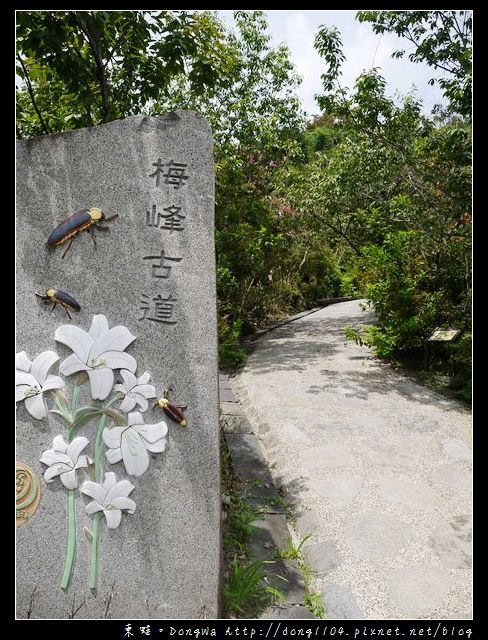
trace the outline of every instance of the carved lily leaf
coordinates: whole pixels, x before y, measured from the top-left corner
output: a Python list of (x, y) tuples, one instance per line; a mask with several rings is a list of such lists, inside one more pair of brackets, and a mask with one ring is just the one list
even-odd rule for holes
[(87, 471), (88, 471), (89, 478), (93, 481), (95, 481), (96, 480), (95, 475), (95, 469), (94, 462), (90, 459), (88, 459)]
[(124, 416), (118, 412), (112, 409), (104, 409), (103, 413), (114, 420), (118, 425), (122, 426), (127, 424), (127, 420), (125, 416)]
[(54, 410), (50, 410), (50, 413), (57, 415), (62, 419), (68, 429), (72, 428), (71, 412), (66, 412)]
[(71, 411), (69, 405), (68, 401), (65, 395), (58, 391), (53, 393), (53, 397), (58, 410), (51, 410), (50, 413), (56, 414), (60, 416), (68, 427), (71, 427), (73, 416)]
[(80, 371), (78, 375), (76, 376), (75, 381), (75, 385), (77, 386), (81, 386), (87, 379), (88, 381), (88, 374), (84, 371)]
[(52, 395), (56, 404), (56, 405), (60, 411), (62, 411), (68, 408), (69, 403), (67, 398), (63, 392), (59, 391), (54, 391), (53, 390)]
[(72, 429), (76, 430), (80, 428), (86, 424), (89, 420), (96, 416), (101, 414), (102, 412), (101, 410), (95, 407), (83, 407), (76, 411), (74, 419), (72, 423)]

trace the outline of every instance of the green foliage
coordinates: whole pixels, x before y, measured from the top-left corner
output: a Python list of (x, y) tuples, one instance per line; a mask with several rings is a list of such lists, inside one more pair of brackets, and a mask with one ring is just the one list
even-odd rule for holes
[[(260, 518), (259, 513), (255, 507), (244, 499), (239, 482), (233, 473), (232, 464), (226, 441), (222, 430), (221, 438), (222, 480), (222, 487), (223, 491), (228, 497), (228, 503), (226, 507), (226, 518), (224, 526), (224, 549), (227, 559), (231, 558), (236, 555), (247, 555), (246, 545), (255, 529), (251, 523)], [(221, 419), (221, 426), (225, 425)]]
[(229, 548), (238, 549), (241, 553), (245, 551), (245, 546), (248, 542), (255, 529), (251, 523), (255, 521), (260, 517), (257, 509), (243, 499), (238, 495), (232, 496), (228, 511), (227, 522), (228, 523), (229, 533), (226, 537), (226, 543)]
[[(345, 61), (345, 57), (342, 51), (342, 43), (338, 29), (334, 27), (327, 27), (322, 25), (315, 36), (314, 47), (323, 58), (328, 66), (328, 72), (321, 75), (323, 85), (326, 92), (330, 92), (341, 73), (340, 68), (341, 64)], [(319, 105), (326, 113), (328, 110), (328, 104), (327, 100), (319, 101)]]
[(198, 95), (224, 83), (233, 61), (233, 47), (226, 40), (221, 26), (209, 12), (167, 11), (21, 11), (17, 13), (17, 74), (24, 81), (18, 88), (17, 130), (20, 138), (89, 126), (140, 113), (149, 113), (168, 93), (175, 78), (184, 77), (191, 91)]
[(235, 557), (231, 566), (229, 579), (224, 586), (224, 608), (227, 613), (234, 613), (236, 612), (248, 617), (255, 617), (256, 613), (275, 603), (283, 598), (283, 593), (274, 587), (265, 583), (264, 580), (265, 574), (263, 561), (258, 560), (248, 564), (240, 564)]
[(326, 619), (326, 612), (324, 604), (321, 595), (317, 593), (306, 593), (304, 597), (304, 606), (312, 612), (317, 618), (322, 619)]
[[(359, 332), (346, 328), (346, 336), (357, 343), (370, 345), (378, 356), (386, 358), (410, 358), (413, 354), (421, 363), (424, 341), (437, 326), (454, 326), (466, 331), (470, 327), (471, 259), (471, 132), (469, 123), (458, 118), (432, 120), (421, 115), (421, 104), (409, 95), (399, 105), (385, 95), (385, 82), (376, 68), (360, 75), (350, 96), (338, 83), (342, 58), (339, 36), (335, 30), (321, 29), (315, 46), (324, 56), (328, 69), (323, 77), (325, 94), (317, 99), (326, 113), (315, 124), (317, 138), (312, 138), (313, 124), (308, 133), (307, 163), (291, 162), (281, 169), (276, 194), (307, 221), (309, 231), (313, 230), (332, 251), (340, 273), (340, 287), (344, 295), (363, 295), (372, 302), (377, 318), (376, 325)], [(318, 134), (324, 125), (338, 132), (326, 145)], [(439, 367), (444, 368), (454, 356), (445, 350), (439, 359)], [(468, 366), (460, 367), (459, 376), (466, 380)]]
[(223, 160), (231, 165), (252, 167), (248, 164), (248, 157), (254, 154), (265, 157), (266, 162), (300, 151), (295, 138), (297, 131), (303, 124), (303, 117), (295, 91), (301, 80), (296, 74), (289, 58), (289, 51), (285, 45), (270, 46), (271, 36), (268, 32), (266, 18), (262, 11), (234, 11), (234, 28), (227, 33), (227, 42), (233, 54), (226, 78), (228, 82), (219, 84), (212, 92), (206, 92), (198, 95), (192, 91), (188, 80), (183, 77), (172, 83), (171, 92), (158, 105), (159, 112), (163, 113), (176, 108), (190, 108), (203, 114), (211, 125), (216, 141), (216, 160), (218, 164)]
[[(314, 45), (324, 59), (323, 92), (316, 98), (323, 112), (307, 124), (295, 94), (299, 82), (285, 45), (273, 46), (262, 11), (235, 11), (233, 29), (226, 29), (212, 12), (175, 11), (18, 11), (18, 75), (24, 80), (18, 88), (17, 125), (19, 138), (78, 128), (137, 113), (163, 114), (175, 109), (193, 109), (205, 115), (214, 130), (216, 171), (216, 234), (219, 352), (223, 366), (240, 366), (246, 357), (240, 339), (265, 324), (313, 306), (318, 297), (365, 296), (373, 303), (377, 324), (348, 338), (370, 345), (381, 358), (419, 358), (425, 339), (436, 327), (455, 326), (468, 335), (471, 329), (471, 13), (466, 11), (361, 11), (357, 19), (371, 24), (376, 33), (393, 32), (412, 41), (410, 60), (424, 61), (445, 74), (439, 82), (451, 104), (447, 110), (437, 110), (431, 118), (422, 115), (422, 106), (413, 93), (396, 102), (386, 94), (386, 82), (376, 67), (360, 74), (351, 90), (338, 84), (344, 59), (339, 31), (332, 27), (320, 27)], [(468, 394), (471, 355), (467, 337), (438, 351), (435, 366), (453, 373), (460, 394)]]
[(336, 121), (333, 117), (325, 115), (315, 116), (307, 126), (307, 130), (305, 134), (304, 139), (307, 160), (310, 160), (315, 152), (320, 151), (326, 151), (331, 149), (342, 140), (342, 129), (338, 126)]
[(242, 329), (242, 320), (237, 320), (229, 324), (226, 317), (219, 316), (218, 321), (219, 355), (219, 363), (222, 368), (233, 368), (241, 366), (244, 362), (246, 357), (246, 352), (240, 345), (240, 340)]
[[(450, 102), (452, 111), (471, 117), (471, 84), (472, 44), (471, 40), (472, 20), (471, 11), (360, 11), (357, 15), (358, 21), (371, 23), (375, 33), (380, 34), (391, 31), (413, 43), (408, 58), (414, 62), (424, 62), (442, 73), (443, 77), (429, 80), (431, 85), (437, 82)], [(405, 48), (393, 52), (392, 57), (401, 58), (406, 54)]]
[(295, 544), (290, 536), (288, 539), (286, 548), (281, 550), (277, 550), (277, 557), (284, 559), (301, 559), (301, 549), (305, 542), (310, 538), (312, 534), (308, 534), (301, 539), (298, 545)]
[(467, 374), (471, 368), (472, 344), (472, 335), (471, 331), (467, 331), (455, 341), (449, 344), (449, 349), (451, 354), (450, 361), (452, 368), (453, 374), (465, 373)]
[(348, 264), (343, 265), (343, 270), (340, 274), (340, 284), (339, 289), (342, 296), (354, 298), (362, 297), (363, 294), (360, 283), (361, 275), (361, 265), (358, 259), (352, 258)]
[(261, 517), (257, 509), (245, 499), (239, 482), (233, 472), (230, 456), (225, 439), (222, 432), (221, 443), (222, 475), (222, 490), (228, 498), (226, 502), (226, 516), (223, 527), (224, 555), (224, 585), (223, 589), (224, 603), (224, 611), (226, 616), (238, 614), (249, 617), (258, 617), (262, 610), (283, 598), (282, 592), (269, 584), (265, 579), (268, 575), (266, 562), (260, 560), (251, 562), (247, 559), (248, 552), (247, 545), (255, 529), (251, 524)]
[(363, 344), (371, 347), (374, 355), (386, 359), (391, 359), (396, 355), (398, 355), (398, 348), (397, 346), (399, 338), (401, 335), (401, 329), (390, 325), (385, 326), (371, 326), (366, 329), (363, 338)]
[(451, 238), (450, 242), (433, 245), (420, 231), (399, 231), (387, 235), (381, 246), (369, 245), (363, 248), (365, 263), (364, 279), (366, 295), (372, 302), (378, 317), (378, 326), (369, 330), (367, 339), (381, 357), (390, 357), (401, 351), (421, 350), (427, 338), (437, 326), (447, 326), (451, 324), (463, 329), (469, 324), (469, 317), (466, 313), (466, 294), (464, 278), (466, 253), (469, 247), (469, 239), (461, 238), (462, 244)]
[(357, 345), (361, 347), (365, 345), (365, 339), (363, 334), (359, 331), (349, 326), (345, 326), (343, 330), (345, 335), (346, 340), (349, 340), (353, 342)]
[(300, 540), (298, 545), (294, 544), (292, 539), (288, 537), (286, 549), (277, 551), (277, 557), (285, 559), (297, 560), (298, 565), (302, 573), (305, 586), (305, 591), (303, 604), (317, 617), (322, 619), (326, 617), (325, 608), (321, 596), (313, 591), (312, 586), (312, 571), (305, 561), (301, 550), (305, 542), (312, 537), (312, 534), (308, 534)]
[(218, 269), (219, 315), (226, 320), (220, 327), (227, 332), (225, 336), (221, 333), (221, 344), (234, 338), (233, 328), (237, 326), (245, 333), (253, 332), (258, 326), (299, 308), (305, 308), (319, 296), (337, 291), (340, 279), (335, 262), (319, 240), (304, 233), (293, 212), (273, 196), (273, 182), (274, 162), (261, 155), (248, 156), (248, 163), (231, 161), (222, 162), (217, 170), (216, 243)]
[(301, 262), (301, 270), (298, 275), (301, 281), (297, 281), (297, 287), (300, 287), (301, 294), (307, 305), (312, 305), (318, 298), (333, 297), (339, 296), (342, 292), (342, 276), (335, 255), (329, 248), (317, 243), (310, 242), (309, 247), (305, 247), (305, 253)]
[(308, 272), (311, 255), (308, 238), (297, 233), (299, 226), (289, 211), (273, 198), (275, 173), (291, 158), (300, 158), (305, 154), (304, 121), (295, 92), (299, 82), (289, 58), (289, 52), (285, 46), (273, 47), (263, 11), (238, 11), (234, 13), (235, 27), (228, 35), (228, 42), (235, 54), (227, 85), (221, 85), (211, 94), (197, 95), (191, 92), (184, 78), (172, 84), (172, 93), (159, 103), (158, 108), (162, 113), (175, 108), (191, 108), (203, 114), (211, 125), (215, 136), (216, 182), (216, 238), (220, 360), (223, 366), (239, 366), (246, 355), (239, 345), (241, 335), (253, 332), (257, 327), (285, 314), (307, 306), (319, 290), (329, 287), (326, 275), (316, 259), (311, 269), (316, 273)]
[(448, 345), (447, 349), (449, 353), (449, 363), (450, 373), (454, 375), (450, 386), (457, 391), (457, 396), (466, 401), (471, 401), (472, 393), (471, 375), (472, 369), (472, 332), (468, 330), (455, 341)]

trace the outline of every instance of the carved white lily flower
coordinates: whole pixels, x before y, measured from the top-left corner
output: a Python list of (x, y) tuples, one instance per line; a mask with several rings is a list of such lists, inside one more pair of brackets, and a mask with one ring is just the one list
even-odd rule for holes
[(49, 368), (60, 358), (54, 351), (47, 351), (42, 353), (31, 362), (24, 350), (16, 355), (16, 402), (25, 401), (25, 406), (28, 412), (35, 418), (39, 420), (46, 417), (47, 413), (43, 397), (44, 392), (55, 389), (60, 389), (64, 387), (64, 382), (60, 377), (53, 375), (48, 375)]
[(135, 338), (126, 327), (120, 325), (109, 329), (108, 322), (104, 315), (94, 315), (89, 333), (74, 325), (63, 325), (56, 330), (55, 339), (69, 347), (74, 353), (63, 361), (60, 366), (60, 372), (65, 375), (71, 375), (80, 371), (86, 371), (89, 377), (92, 398), (101, 400), (106, 399), (112, 389), (114, 381), (113, 369), (126, 369), (134, 373), (137, 367), (135, 359), (124, 351)]
[(44, 472), (44, 477), (47, 483), (52, 482), (56, 476), (59, 476), (62, 483), (68, 489), (74, 489), (78, 487), (78, 480), (76, 474), (76, 470), (82, 467), (88, 467), (89, 458), (85, 455), (80, 455), (82, 450), (90, 443), (86, 437), (77, 437), (68, 445), (60, 434), (53, 439), (53, 449), (47, 450), (42, 454), (40, 461), (44, 464), (48, 465), (48, 469)]
[(129, 514), (133, 514), (136, 508), (135, 502), (131, 499), (127, 497), (135, 487), (127, 480), (116, 481), (116, 475), (112, 472), (107, 472), (103, 484), (98, 483), (91, 481), (84, 481), (80, 491), (94, 499), (86, 505), (86, 512), (90, 515), (103, 510), (107, 523), (108, 529), (114, 529), (118, 527), (121, 521), (122, 510), (127, 510)]
[(114, 390), (120, 392), (125, 396), (119, 408), (120, 411), (127, 412), (132, 411), (137, 403), (144, 413), (148, 408), (148, 404), (147, 399), (156, 398), (156, 391), (154, 386), (147, 384), (150, 379), (150, 374), (146, 372), (138, 378), (129, 370), (121, 369), (120, 374), (124, 383), (119, 383), (114, 386)]
[(133, 412), (128, 415), (128, 425), (123, 427), (105, 428), (102, 434), (102, 438), (108, 449), (105, 454), (109, 462), (113, 464), (123, 459), (124, 465), (128, 474), (134, 476), (140, 476), (148, 469), (150, 460), (148, 452), (159, 453), (165, 451), (168, 428), (164, 421), (154, 424), (144, 424), (142, 413)]

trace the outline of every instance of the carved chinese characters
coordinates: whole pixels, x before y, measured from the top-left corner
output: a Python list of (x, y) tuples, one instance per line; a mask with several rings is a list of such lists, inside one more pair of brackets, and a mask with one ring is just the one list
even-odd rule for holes
[[(149, 175), (149, 177), (156, 177), (156, 186), (160, 185), (161, 173), (165, 179), (165, 184), (172, 184), (175, 189), (179, 189), (182, 183), (183, 183), (188, 179), (188, 175), (185, 175), (186, 163), (176, 163), (172, 160), (164, 165), (163, 165), (160, 157), (157, 162), (152, 164), (157, 168), (154, 172)], [(164, 167), (168, 167), (165, 174), (164, 171)]]
[(146, 211), (146, 226), (169, 230), (170, 232), (183, 230), (185, 216), (180, 214), (181, 208), (174, 205), (163, 209), (166, 213), (157, 212), (156, 205), (153, 205), (151, 211)]
[[(159, 290), (151, 295), (145, 292), (141, 294), (140, 306), (139, 310), (143, 313), (137, 320), (147, 320), (164, 324), (176, 324), (175, 305), (177, 298), (166, 292)], [(182, 211), (182, 207), (175, 204), (160, 208), (154, 204), (146, 212), (144, 226), (173, 234), (173, 232), (184, 232), (186, 216)], [(172, 185), (177, 191), (190, 177), (186, 174), (187, 164), (171, 160), (163, 164), (161, 157), (151, 165), (157, 168), (147, 176), (155, 179), (156, 188), (160, 186), (163, 178), (163, 184)], [(173, 265), (167, 263), (178, 263), (182, 261), (182, 257), (173, 257), (165, 254), (165, 249), (162, 245), (158, 255), (143, 256), (143, 260), (148, 260), (152, 261), (150, 273), (151, 278), (162, 279), (169, 279)]]

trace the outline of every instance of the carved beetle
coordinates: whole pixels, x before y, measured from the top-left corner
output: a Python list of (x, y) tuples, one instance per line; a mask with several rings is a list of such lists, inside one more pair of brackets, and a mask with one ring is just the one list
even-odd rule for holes
[(153, 410), (158, 406), (164, 411), (167, 416), (182, 427), (187, 426), (187, 422), (182, 410), (186, 410), (187, 405), (179, 405), (177, 406), (169, 402), (168, 398), (167, 398), (169, 391), (167, 390), (163, 392), (163, 397), (158, 400), (153, 406)]
[(34, 294), (46, 302), (50, 302), (54, 304), (51, 309), (51, 313), (58, 304), (63, 307), (70, 320), (72, 319), (68, 311), (68, 308), (74, 309), (76, 311), (80, 311), (81, 307), (77, 301), (69, 294), (65, 292), (52, 288), (47, 290), (45, 295), (36, 293)]
[(104, 212), (100, 208), (94, 207), (95, 208), (85, 209), (72, 214), (57, 226), (50, 234), (47, 241), (48, 246), (53, 248), (63, 244), (69, 240), (70, 241), (62, 256), (64, 258), (77, 235), (83, 231), (89, 232), (96, 247), (94, 231), (95, 226), (100, 229), (104, 230), (108, 228), (101, 225), (102, 222), (110, 222), (118, 217), (117, 213), (106, 219)]

